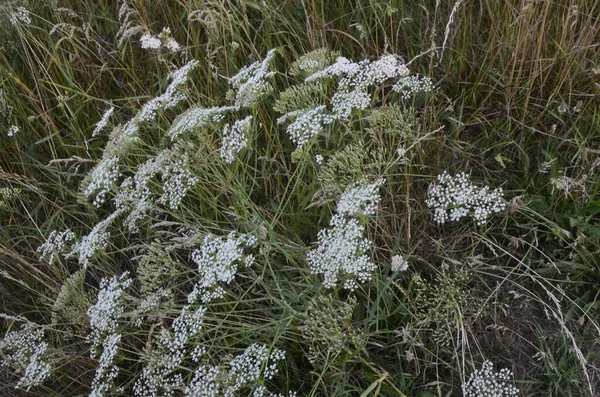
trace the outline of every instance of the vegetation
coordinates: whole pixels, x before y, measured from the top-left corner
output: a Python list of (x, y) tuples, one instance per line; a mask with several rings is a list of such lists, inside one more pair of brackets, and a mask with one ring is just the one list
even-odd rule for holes
[(591, 1), (482, 1), (168, 0), (7, 0), (0, 5), (0, 338), (0, 395), (13, 396), (414, 396), (595, 396), (599, 394), (600, 280), (600, 107), (600, 2)]

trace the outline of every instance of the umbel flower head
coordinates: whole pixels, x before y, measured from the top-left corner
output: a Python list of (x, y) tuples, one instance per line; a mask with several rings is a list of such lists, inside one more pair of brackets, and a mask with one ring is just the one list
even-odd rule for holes
[(264, 60), (256, 62), (243, 68), (234, 76), (229, 79), (229, 82), (233, 88), (237, 90), (235, 97), (235, 106), (240, 107), (253, 107), (261, 97), (271, 92), (272, 88), (269, 83), (268, 79), (274, 75), (274, 72), (269, 70), (270, 65), (276, 53), (276, 49), (271, 49), (266, 55)]
[(485, 361), (480, 369), (473, 371), (470, 376), (468, 381), (462, 385), (462, 388), (464, 397), (515, 397), (519, 394), (519, 389), (512, 385), (511, 379), (514, 375), (511, 370), (504, 368), (497, 372), (493, 372), (493, 363), (489, 361)]
[(343, 288), (352, 290), (357, 287), (356, 279), (362, 283), (369, 280), (376, 267), (367, 253), (371, 245), (370, 241), (364, 237), (365, 227), (356, 216), (374, 215), (380, 197), (377, 191), (385, 180), (381, 178), (370, 185), (364, 181), (349, 186), (344, 192), (338, 204), (337, 214), (333, 216), (330, 222), (330, 228), (320, 230), (318, 234), (318, 246), (307, 254), (307, 262), (313, 274), (320, 274), (324, 276), (323, 286), (329, 288), (335, 286), (342, 275), (345, 279)]
[(47, 361), (47, 355), (48, 343), (43, 340), (44, 334), (43, 330), (39, 329), (34, 329), (31, 324), (25, 324), (20, 331), (13, 331), (7, 334), (4, 339), (0, 342), (0, 351), (4, 353), (5, 360), (0, 363), (1, 366), (9, 365), (17, 367), (22, 375), (15, 387), (29, 391), (31, 387), (40, 385), (50, 374), (50, 366)]
[(470, 182), (470, 177), (464, 173), (460, 173), (452, 176), (445, 171), (437, 177), (437, 183), (431, 184), (428, 191), (429, 198), (425, 201), (429, 208), (434, 209), (434, 219), (438, 224), (442, 224), (448, 221), (456, 221), (468, 216), (472, 217), (478, 225), (486, 224), (488, 218), (493, 214), (504, 210), (505, 206), (502, 196), (502, 188), (497, 188), (490, 191), (489, 186), (478, 187)]

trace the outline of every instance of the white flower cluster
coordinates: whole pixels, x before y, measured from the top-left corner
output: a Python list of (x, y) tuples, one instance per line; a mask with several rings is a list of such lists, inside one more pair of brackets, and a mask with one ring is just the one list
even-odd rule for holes
[(8, 129), (6, 135), (7, 133), (7, 136), (11, 137), (18, 133), (20, 129), (19, 128), (19, 127), (15, 125), (11, 125)]
[(221, 380), (223, 376), (223, 371), (217, 366), (213, 366), (202, 364), (194, 371), (194, 376), (190, 384), (186, 387), (184, 392), (186, 397), (217, 397), (221, 396)]
[(97, 123), (95, 128), (92, 133), (92, 137), (95, 137), (101, 130), (105, 128), (108, 123), (109, 118), (110, 118), (114, 111), (114, 107), (112, 107), (106, 111), (103, 115), (99, 122)]
[(364, 110), (370, 106), (372, 99), (368, 89), (374, 85), (383, 83), (391, 79), (403, 78), (408, 75), (409, 70), (395, 55), (386, 55), (375, 61), (365, 60), (355, 63), (343, 57), (338, 57), (335, 63), (308, 76), (304, 82), (309, 83), (324, 78), (341, 77), (336, 91), (331, 99), (332, 113), (328, 113), (326, 107), (322, 105), (311, 109), (300, 109), (289, 112), (278, 119), (278, 125), (288, 120), (292, 120), (286, 131), (298, 147), (302, 146), (318, 133), (327, 125), (339, 119), (348, 119), (354, 110)]
[(393, 272), (400, 272), (404, 271), (408, 269), (408, 263), (405, 258), (401, 255), (394, 255), (391, 260), (391, 268)]
[(13, 26), (15, 26), (19, 24), (20, 23), (29, 24), (33, 23), (30, 17), (30, 12), (25, 8), (21, 6), (17, 7), (16, 11), (11, 13), (10, 17), (10, 21)]
[(114, 200), (117, 210), (131, 210), (124, 221), (124, 225), (133, 233), (139, 232), (139, 223), (152, 208), (151, 192), (149, 186), (150, 180), (160, 173), (165, 156), (162, 151), (158, 156), (151, 158), (141, 165), (134, 176), (126, 178), (120, 185), (117, 195)]
[(368, 281), (376, 267), (369, 257), (365, 252), (369, 250), (371, 242), (363, 237), (365, 228), (355, 216), (368, 215), (373, 215), (380, 200), (377, 190), (386, 180), (379, 179), (372, 184), (368, 184), (364, 181), (351, 185), (343, 192), (337, 208), (337, 214), (333, 216), (330, 222), (330, 229), (321, 229), (318, 234), (318, 244), (317, 248), (308, 252), (307, 261), (313, 274), (320, 274), (324, 276), (323, 286), (327, 289), (336, 285), (340, 276), (345, 274), (344, 289), (354, 290), (357, 286), (355, 278), (362, 283)]
[(92, 258), (96, 251), (103, 250), (107, 245), (110, 234), (107, 230), (108, 226), (124, 211), (119, 209), (114, 212), (108, 217), (95, 225), (88, 235), (84, 236), (80, 241), (74, 244), (71, 251), (71, 255), (78, 255), (79, 264), (86, 268), (89, 264), (90, 259)]
[(405, 65), (400, 62), (394, 55), (385, 55), (379, 60), (372, 62), (365, 60), (358, 63), (349, 63), (343, 60), (341, 68), (333, 70), (335, 74), (340, 70), (345, 71), (345, 75), (340, 81), (337, 90), (332, 99), (333, 111), (339, 118), (348, 118), (354, 109), (364, 110), (371, 104), (371, 96), (368, 91), (369, 87), (376, 84), (381, 84), (390, 79), (406, 76), (409, 72)]
[(106, 200), (111, 187), (115, 185), (120, 175), (119, 170), (119, 164), (120, 156), (125, 156), (133, 144), (139, 141), (139, 130), (141, 122), (151, 122), (155, 120), (158, 111), (171, 108), (186, 98), (185, 94), (179, 91), (182, 85), (187, 83), (189, 73), (199, 65), (198, 61), (193, 60), (169, 75), (171, 82), (163, 94), (148, 101), (138, 113), (122, 127), (118, 129), (107, 145), (102, 159), (89, 175), (89, 181), (84, 190), (85, 197), (95, 196), (93, 203), (96, 207), (102, 205)]
[(206, 108), (198, 107), (192, 108), (181, 114), (173, 123), (167, 132), (167, 135), (173, 140), (185, 133), (194, 129), (201, 128), (220, 121), (224, 118), (225, 113), (239, 109), (235, 106), (223, 106), (221, 107)]
[(270, 352), (268, 346), (259, 344), (251, 344), (242, 354), (237, 356), (231, 361), (228, 376), (228, 385), (223, 395), (226, 397), (233, 397), (236, 392), (243, 387), (260, 380), (262, 371), (262, 377), (270, 380), (277, 372), (277, 363), (285, 358), (285, 353), (281, 350), (275, 349)]
[(337, 205), (337, 213), (344, 214), (349, 216), (374, 215), (380, 200), (379, 189), (385, 182), (385, 178), (380, 178), (373, 183), (369, 184), (364, 180), (349, 186), (343, 193)]
[(271, 92), (272, 88), (267, 80), (274, 75), (274, 72), (269, 70), (270, 64), (276, 53), (276, 49), (271, 49), (267, 54), (263, 61), (256, 62), (243, 68), (234, 76), (229, 79), (229, 83), (237, 90), (236, 94), (235, 105), (239, 107), (251, 107), (255, 105), (261, 97)]
[(266, 387), (261, 385), (256, 388), (253, 392), (252, 397), (297, 397), (297, 392), (294, 391), (289, 393), (287, 396), (280, 393), (275, 394), (273, 393), (269, 393), (266, 388)]
[(67, 229), (61, 232), (52, 231), (48, 237), (47, 236), (46, 242), (39, 246), (36, 251), (40, 257), (40, 261), (44, 261), (50, 264), (53, 263), (56, 253), (59, 253), (63, 251), (66, 243), (74, 239), (75, 235), (71, 230)]
[(91, 171), (89, 184), (85, 187), (84, 194), (87, 198), (95, 194), (93, 203), (97, 208), (106, 201), (109, 191), (117, 181), (120, 175), (119, 168), (119, 157), (115, 156), (116, 157), (111, 157), (101, 160), (95, 168)]
[(202, 277), (188, 297), (189, 304), (193, 302), (199, 297), (202, 302), (209, 302), (223, 296), (225, 292), (223, 288), (219, 286), (219, 283), (230, 284), (234, 279), (240, 265), (248, 267), (253, 264), (254, 258), (252, 255), (244, 255), (244, 248), (250, 248), (255, 246), (257, 242), (256, 236), (238, 235), (234, 232), (230, 232), (227, 238), (210, 235), (206, 235), (200, 249), (192, 252), (192, 259), (198, 266), (198, 270)]
[(3, 353), (5, 360), (0, 363), (2, 366), (7, 365), (12, 365), (18, 368), (22, 375), (15, 387), (29, 391), (31, 387), (40, 385), (50, 374), (51, 367), (47, 362), (47, 355), (48, 343), (43, 340), (44, 336), (43, 330), (39, 329), (33, 329), (30, 324), (25, 324), (20, 331), (13, 331), (7, 334), (4, 339), (0, 342), (0, 350)]
[(147, 32), (142, 35), (140, 39), (141, 47), (144, 49), (158, 49), (163, 46), (170, 50), (171, 52), (175, 52), (179, 50), (180, 46), (178, 42), (171, 36), (171, 31), (169, 27), (165, 27), (159, 35), (152, 35), (151, 33)]
[(157, 200), (159, 204), (167, 205), (172, 209), (177, 209), (189, 189), (198, 182), (199, 178), (193, 175), (188, 166), (188, 162), (186, 158), (175, 153), (171, 152), (170, 158), (164, 162), (162, 173), (163, 189), (163, 195)]
[(90, 325), (92, 329), (91, 333), (87, 336), (86, 341), (92, 345), (91, 352), (91, 357), (95, 359), (101, 349), (102, 343), (106, 336), (116, 333), (118, 321), (124, 311), (124, 307), (121, 301), (124, 290), (131, 285), (132, 279), (128, 278), (129, 273), (125, 272), (120, 277), (114, 276), (110, 278), (103, 278), (100, 283), (100, 288), (97, 297), (97, 303), (86, 310), (90, 320)]
[(293, 142), (300, 148), (312, 139), (312, 137), (316, 135), (323, 130), (325, 126), (332, 123), (336, 120), (335, 116), (328, 114), (325, 106), (321, 105), (311, 109), (306, 109), (290, 112), (281, 117), (277, 121), (279, 125), (290, 119), (294, 120), (287, 126), (287, 132), (290, 136)]
[(182, 67), (169, 74), (171, 82), (163, 94), (154, 98), (145, 104), (138, 116), (140, 121), (145, 121), (149, 122), (154, 121), (158, 110), (165, 110), (173, 107), (186, 98), (186, 95), (180, 91), (181, 86), (185, 84), (188, 80), (189, 74), (199, 65), (199, 61), (195, 60), (192, 60)]
[(412, 95), (419, 92), (431, 92), (434, 88), (431, 78), (424, 76), (425, 77), (413, 76), (408, 76), (400, 79), (392, 88), (392, 90), (401, 93), (404, 99), (408, 99)]
[(506, 368), (502, 369), (498, 372), (494, 373), (493, 368), (493, 364), (489, 361), (485, 361), (481, 369), (473, 372), (467, 382), (462, 385), (463, 395), (466, 397), (515, 397), (519, 394), (519, 389), (512, 385), (510, 380), (514, 375), (511, 370)]
[[(320, 274), (324, 276), (323, 286), (328, 289), (337, 285), (339, 274), (356, 277), (361, 283), (367, 281), (371, 278), (371, 274), (375, 269), (375, 265), (366, 253), (370, 247), (371, 242), (363, 237), (365, 227), (355, 218), (348, 219), (343, 215), (335, 214), (330, 221), (330, 229), (321, 229), (318, 234), (318, 247), (307, 254), (307, 261), (313, 274)], [(356, 282), (353, 278), (345, 281), (344, 288), (352, 290), (356, 288)]]
[(117, 330), (118, 321), (124, 311), (124, 307), (121, 301), (124, 290), (130, 286), (132, 282), (127, 271), (119, 277), (104, 278), (101, 282), (96, 304), (90, 307), (87, 312), (90, 319), (91, 333), (87, 336), (86, 341), (91, 344), (90, 357), (94, 359), (99, 356), (99, 365), (92, 383), (92, 391), (90, 396), (97, 397), (103, 396), (110, 391), (114, 380), (118, 374), (118, 367), (113, 364), (121, 337)]
[(234, 161), (235, 157), (248, 143), (248, 137), (251, 127), (252, 116), (250, 115), (241, 120), (237, 120), (233, 125), (226, 124), (223, 129), (222, 138), (222, 143), (220, 151), (220, 156), (224, 159), (226, 163), (230, 164)]
[(456, 221), (466, 216), (472, 216), (478, 225), (485, 224), (490, 216), (505, 209), (505, 205), (502, 198), (503, 192), (501, 188), (497, 188), (491, 191), (488, 186), (478, 187), (471, 183), (469, 176), (464, 173), (460, 173), (452, 176), (445, 171), (437, 177), (437, 183), (431, 184), (428, 190), (428, 198), (426, 201), (427, 206), (434, 209), (434, 219), (438, 224), (442, 224), (448, 221)]
[(173, 396), (175, 389), (184, 385), (182, 375), (176, 372), (189, 352), (187, 345), (190, 339), (196, 336), (202, 329), (203, 318), (206, 308), (200, 307), (192, 311), (190, 306), (185, 306), (182, 310), (178, 318), (174, 320), (172, 327), (174, 329), (172, 333), (165, 329), (162, 330), (159, 341), (163, 352), (157, 360), (151, 362), (144, 368), (140, 377), (135, 383), (133, 387), (134, 395), (146, 397), (165, 396)]

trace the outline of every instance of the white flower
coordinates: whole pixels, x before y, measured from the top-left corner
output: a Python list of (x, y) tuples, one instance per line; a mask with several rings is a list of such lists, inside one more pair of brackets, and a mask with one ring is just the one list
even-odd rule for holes
[(231, 361), (228, 376), (228, 381), (229, 385), (225, 390), (223, 395), (226, 397), (233, 397), (237, 391), (246, 385), (251, 384), (260, 379), (261, 375), (261, 368), (264, 368), (262, 375), (265, 379), (272, 379), (277, 372), (277, 362), (283, 360), (285, 355), (283, 351), (276, 349), (270, 352), (266, 345), (256, 344), (251, 344), (242, 354), (237, 356)]
[(222, 385), (221, 384), (221, 379), (223, 375), (222, 371), (219, 367), (206, 365), (201, 365), (195, 370), (193, 379), (185, 389), (185, 397), (219, 397), (221, 394)]
[(308, 82), (323, 78), (342, 77), (339, 82), (338, 87), (331, 101), (335, 118), (346, 119), (350, 117), (351, 113), (355, 110), (363, 110), (369, 107), (371, 103), (371, 96), (368, 91), (369, 87), (377, 84), (381, 84), (390, 79), (401, 78), (406, 78), (409, 72), (408, 68), (394, 55), (386, 55), (378, 60), (372, 62), (367, 59), (357, 63), (352, 62), (343, 57), (339, 57), (334, 64), (307, 77), (304, 81)]
[(392, 90), (401, 93), (403, 98), (407, 99), (413, 94), (419, 92), (428, 92), (432, 91), (434, 87), (431, 78), (427, 77), (412, 76), (408, 76), (400, 79), (392, 88)]
[[(156, 361), (152, 361), (142, 370), (142, 374), (135, 383), (133, 387), (134, 395), (147, 397), (162, 396), (173, 396), (175, 388), (184, 386), (181, 374), (177, 374), (176, 371), (180, 366), (189, 350), (187, 346), (189, 340), (196, 336), (202, 329), (203, 318), (206, 308), (200, 307), (193, 311), (189, 306), (185, 306), (178, 317), (174, 321), (172, 326), (173, 332), (163, 329), (159, 338), (160, 348), (165, 351)], [(193, 390), (194, 382), (188, 389)], [(199, 383), (198, 378), (195, 382)]]
[(493, 371), (493, 364), (489, 361), (485, 361), (480, 370), (475, 370), (470, 376), (468, 381), (462, 385), (462, 388), (464, 397), (515, 397), (519, 394), (519, 389), (512, 385), (510, 381), (514, 374), (509, 369), (505, 368), (495, 373)]
[(140, 39), (141, 47), (144, 49), (159, 49), (162, 45), (168, 49), (172, 52), (177, 52), (180, 48), (179, 44), (171, 35), (171, 31), (169, 27), (165, 27), (159, 35), (154, 35), (148, 32), (143, 34)]
[(505, 209), (505, 205), (502, 199), (502, 189), (498, 188), (491, 191), (488, 186), (478, 187), (472, 184), (468, 175), (464, 173), (457, 174), (452, 177), (446, 171), (437, 177), (437, 184), (430, 185), (428, 191), (428, 198), (426, 201), (427, 206), (434, 209), (434, 219), (438, 224), (442, 224), (449, 220), (456, 221), (466, 216), (472, 216), (478, 225), (486, 224), (488, 217)]
[(19, 127), (15, 125), (11, 125), (8, 129), (6, 134), (10, 137), (14, 136), (15, 134), (19, 132), (20, 128)]
[(132, 279), (128, 278), (129, 273), (125, 272), (119, 277), (104, 278), (101, 282), (96, 304), (90, 307), (87, 312), (90, 319), (91, 332), (85, 340), (92, 345), (90, 353), (90, 357), (94, 359), (99, 357), (99, 364), (92, 382), (92, 391), (89, 396), (101, 397), (110, 391), (119, 371), (117, 366), (113, 364), (122, 335), (116, 332), (119, 319), (123, 315), (124, 307), (121, 301), (125, 289), (131, 285)]
[(3, 353), (5, 361), (2, 361), (2, 365), (12, 365), (18, 368), (22, 375), (15, 387), (29, 391), (31, 387), (40, 385), (50, 374), (51, 367), (47, 362), (47, 351), (49, 344), (43, 340), (44, 334), (43, 330), (39, 329), (33, 329), (30, 324), (25, 324), (20, 331), (13, 331), (6, 335), (4, 339), (0, 342), (0, 349)]
[(395, 255), (392, 257), (391, 264), (391, 268), (393, 272), (400, 272), (404, 271), (408, 269), (408, 263), (404, 258), (402, 255)]
[(63, 251), (65, 247), (65, 243), (69, 242), (75, 237), (73, 232), (68, 229), (61, 232), (52, 231), (47, 238), (45, 243), (38, 247), (36, 251), (40, 256), (40, 260), (52, 264), (56, 253), (59, 253)]
[(111, 234), (107, 230), (108, 226), (112, 223), (113, 220), (120, 216), (123, 210), (118, 210), (114, 212), (108, 217), (94, 226), (88, 235), (83, 237), (80, 241), (74, 244), (72, 248), (71, 255), (78, 255), (79, 264), (86, 268), (89, 264), (90, 259), (92, 258), (96, 251), (104, 249), (108, 244), (108, 240)]
[(25, 8), (21, 6), (17, 7), (16, 11), (10, 14), (10, 21), (13, 26), (15, 26), (20, 23), (29, 24), (33, 23), (30, 17), (30, 12)]
[(111, 188), (117, 181), (120, 174), (119, 169), (119, 156), (115, 156), (102, 159), (91, 172), (90, 177), (90, 181), (83, 193), (87, 197), (95, 195), (93, 203), (97, 208), (104, 203)]
[(365, 181), (358, 182), (348, 187), (343, 193), (337, 205), (337, 212), (343, 214), (351, 216), (364, 215), (371, 215), (375, 214), (380, 198), (378, 190), (385, 183), (385, 179), (381, 178), (370, 184)]
[(160, 38), (151, 34), (151, 33), (147, 32), (142, 35), (140, 39), (141, 47), (144, 49), (158, 49), (160, 48), (162, 43), (161, 42)]
[(249, 107), (254, 106), (261, 97), (271, 92), (272, 88), (267, 80), (275, 74), (268, 69), (277, 51), (273, 49), (268, 52), (263, 61), (256, 62), (243, 68), (234, 76), (229, 79), (229, 83), (237, 90), (235, 105), (239, 107)]
[(110, 117), (113, 113), (114, 111), (114, 107), (112, 107), (106, 111), (103, 115), (100, 121), (97, 123), (95, 128), (92, 133), (92, 137), (94, 137), (103, 129), (104, 129), (107, 124)]
[(87, 342), (92, 345), (91, 352), (91, 357), (96, 358), (105, 337), (116, 332), (118, 321), (124, 311), (124, 307), (121, 301), (124, 290), (131, 285), (132, 279), (128, 278), (129, 273), (125, 271), (120, 277), (103, 278), (100, 283), (100, 288), (97, 297), (97, 303), (86, 310), (90, 320), (90, 324), (92, 331), (86, 338)]
[(315, 157), (315, 161), (318, 165), (322, 165), (324, 160), (323, 156), (321, 154), (317, 154)]
[(222, 283), (228, 284), (232, 282), (240, 266), (243, 265), (247, 267), (251, 265), (253, 261), (253, 256), (247, 255), (244, 260), (244, 248), (254, 247), (257, 241), (254, 236), (237, 235), (235, 232), (231, 232), (226, 238), (210, 235), (206, 235), (201, 248), (192, 252), (192, 259), (198, 266), (198, 270), (202, 278), (195, 286), (193, 292), (187, 297), (190, 304), (199, 297), (204, 302), (208, 302), (216, 298), (221, 298), (224, 294), (224, 290), (217, 284)]
[(159, 204), (167, 205), (172, 209), (177, 209), (189, 189), (198, 182), (198, 177), (195, 177), (190, 170), (187, 163), (187, 159), (184, 157), (180, 158), (170, 159), (164, 164), (164, 168), (162, 172), (163, 188), (163, 195), (157, 200)]
[(220, 152), (220, 156), (224, 159), (226, 163), (232, 163), (236, 154), (240, 152), (248, 143), (248, 136), (251, 126), (252, 115), (250, 115), (243, 119), (235, 122), (233, 126), (226, 124), (223, 129), (222, 140), (222, 144)]
[(326, 107), (322, 105), (311, 109), (306, 109), (290, 112), (284, 115), (277, 120), (279, 125), (289, 119), (294, 119), (287, 127), (287, 132), (292, 140), (297, 145), (298, 149), (307, 143), (316, 135), (323, 130), (325, 126), (335, 121), (335, 116), (326, 113)]
[(227, 112), (238, 110), (237, 106), (225, 106), (223, 107), (204, 108), (200, 107), (191, 108), (179, 116), (173, 123), (167, 132), (167, 134), (173, 141), (175, 139), (184, 133), (194, 129), (201, 128), (211, 123), (215, 123), (221, 121)]
[[(336, 285), (339, 276), (343, 275), (357, 278), (361, 283), (369, 280), (376, 267), (365, 252), (369, 250), (371, 242), (363, 237), (365, 227), (356, 219), (347, 219), (344, 215), (337, 214), (332, 217), (330, 224), (330, 229), (321, 229), (318, 234), (318, 246), (307, 254), (307, 262), (310, 267), (312, 274), (322, 274), (324, 278), (323, 285), (326, 289)], [(346, 287), (354, 287), (356, 284), (348, 283)]]

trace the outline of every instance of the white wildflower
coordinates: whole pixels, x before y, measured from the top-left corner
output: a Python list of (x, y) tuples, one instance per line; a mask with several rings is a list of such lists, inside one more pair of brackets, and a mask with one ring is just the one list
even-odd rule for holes
[(140, 39), (141, 47), (144, 49), (158, 49), (161, 47), (162, 43), (159, 37), (155, 36), (148, 32), (147, 32), (142, 35)]
[(90, 260), (97, 251), (102, 250), (108, 245), (108, 241), (110, 234), (107, 230), (108, 227), (124, 210), (117, 210), (108, 217), (94, 226), (88, 235), (83, 237), (80, 241), (74, 244), (72, 248), (71, 255), (77, 255), (78, 257), (79, 264), (86, 268), (89, 264)]
[(158, 49), (164, 46), (172, 52), (177, 52), (180, 48), (179, 44), (171, 35), (171, 31), (169, 27), (165, 27), (159, 35), (154, 35), (148, 32), (143, 34), (140, 39), (141, 47), (144, 49)]
[(216, 366), (201, 365), (195, 370), (193, 379), (185, 389), (185, 397), (217, 397), (221, 396), (222, 389), (221, 380), (224, 375), (222, 370)]
[(21, 6), (17, 7), (16, 11), (11, 13), (10, 17), (10, 21), (13, 26), (15, 26), (19, 24), (20, 23), (28, 24), (28, 25), (32, 23), (32, 21), (30, 17), (30, 12), (25, 8)]
[(297, 146), (299, 148), (303, 146), (307, 143), (316, 135), (324, 129), (324, 127), (336, 120), (334, 116), (326, 113), (326, 107), (322, 105), (315, 108), (294, 111), (286, 114), (276, 121), (280, 124), (284, 122), (288, 119), (295, 119), (287, 126), (287, 132), (290, 136), (292, 140)]
[(116, 333), (118, 322), (124, 311), (124, 307), (122, 303), (122, 297), (125, 289), (131, 285), (132, 279), (128, 278), (129, 273), (125, 272), (120, 277), (103, 278), (100, 283), (100, 288), (97, 297), (97, 303), (86, 310), (90, 320), (90, 325), (92, 329), (91, 333), (87, 336), (86, 341), (92, 345), (91, 352), (91, 357), (96, 358), (101, 349), (102, 343), (106, 336)]
[(315, 154), (315, 161), (318, 165), (322, 165), (324, 160), (323, 156), (321, 154), (317, 154), (316, 156)]
[(251, 265), (253, 261), (253, 256), (249, 255), (244, 256), (244, 248), (249, 248), (255, 246), (257, 242), (255, 236), (238, 235), (234, 232), (230, 232), (227, 238), (210, 235), (206, 235), (200, 250), (195, 250), (192, 254), (192, 259), (198, 266), (198, 270), (202, 278), (195, 286), (193, 291), (188, 297), (188, 301), (191, 303), (199, 297), (204, 302), (208, 302), (214, 299), (222, 297), (224, 293), (223, 289), (219, 287), (218, 283), (230, 284), (234, 279), (239, 267), (243, 265), (247, 267)]
[(50, 264), (52, 264), (54, 260), (56, 253), (60, 253), (66, 248), (65, 243), (69, 242), (75, 237), (73, 232), (68, 229), (61, 232), (52, 231), (46, 239), (46, 242), (39, 246), (36, 251), (40, 256), (40, 261), (44, 261)]
[(172, 209), (177, 209), (189, 189), (198, 182), (198, 178), (193, 175), (188, 166), (186, 158), (174, 158), (164, 164), (164, 169), (162, 173), (163, 187), (163, 195), (157, 200), (159, 204), (167, 205)]
[(391, 264), (391, 268), (393, 272), (400, 272), (404, 271), (408, 269), (408, 263), (402, 255), (395, 255), (392, 257)]
[(468, 175), (461, 173), (451, 177), (446, 171), (437, 177), (437, 183), (430, 185), (426, 202), (429, 208), (434, 208), (434, 219), (438, 224), (442, 224), (448, 221), (457, 221), (466, 216), (471, 216), (478, 225), (486, 224), (488, 218), (493, 214), (504, 210), (505, 205), (502, 199), (502, 189), (498, 188), (491, 191), (488, 186), (478, 187), (472, 184)]
[(8, 129), (6, 135), (7, 133), (7, 136), (11, 137), (18, 133), (20, 129), (19, 127), (15, 125), (11, 125)]
[(103, 115), (99, 122), (97, 123), (95, 128), (92, 133), (92, 137), (95, 137), (101, 130), (105, 128), (111, 115), (112, 115), (114, 111), (114, 107), (112, 107), (106, 111)]
[(164, 150), (155, 157), (151, 158), (141, 165), (134, 176), (126, 178), (119, 187), (118, 193), (114, 200), (117, 209), (126, 210), (130, 210), (130, 212), (124, 221), (124, 225), (132, 232), (135, 233), (139, 231), (139, 223), (153, 207), (153, 203), (151, 199), (151, 193), (149, 185), (151, 179), (157, 175), (162, 171), (169, 152)]
[(115, 156), (102, 159), (90, 173), (90, 180), (83, 193), (87, 197), (95, 195), (93, 203), (97, 208), (104, 203), (112, 186), (116, 183), (120, 174), (119, 169), (119, 156)]
[(169, 74), (171, 82), (163, 94), (147, 102), (142, 109), (137, 117), (141, 121), (149, 122), (154, 121), (158, 110), (165, 110), (173, 107), (186, 98), (186, 95), (180, 91), (180, 87), (187, 82), (189, 75), (200, 63), (196, 60), (192, 60), (182, 67)]
[(251, 115), (241, 120), (237, 120), (232, 126), (226, 124), (223, 129), (222, 140), (222, 145), (220, 151), (220, 156), (224, 159), (226, 163), (231, 164), (235, 158), (235, 156), (248, 144), (248, 136), (251, 126), (252, 115)]
[(140, 377), (135, 383), (133, 387), (134, 395), (147, 397), (168, 396), (174, 396), (174, 388), (183, 387), (182, 375), (176, 373), (176, 371), (183, 361), (189, 349), (186, 346), (190, 340), (198, 334), (202, 329), (203, 316), (206, 308), (200, 307), (195, 310), (191, 310), (190, 306), (185, 306), (178, 317), (172, 324), (173, 333), (163, 329), (159, 339), (160, 347), (166, 351), (156, 360), (151, 362), (143, 369)]
[(237, 356), (231, 361), (228, 376), (228, 381), (229, 385), (222, 394), (226, 397), (233, 397), (238, 390), (245, 386), (253, 383), (261, 378), (261, 369), (263, 378), (271, 380), (277, 372), (277, 363), (284, 359), (285, 355), (283, 351), (276, 349), (270, 352), (266, 345), (256, 344), (251, 344), (242, 354)]
[(44, 336), (43, 330), (39, 329), (33, 329), (31, 324), (25, 324), (20, 331), (13, 331), (7, 334), (4, 339), (0, 342), (0, 350), (3, 354), (5, 360), (1, 362), (1, 365), (10, 365), (16, 367), (22, 374), (20, 379), (15, 387), (28, 391), (33, 387), (41, 384), (50, 374), (51, 368), (47, 361), (47, 351), (49, 344), (43, 340)]
[(119, 319), (123, 315), (124, 309), (122, 302), (122, 297), (125, 289), (131, 285), (132, 279), (128, 278), (129, 273), (125, 272), (119, 277), (104, 278), (101, 282), (96, 304), (90, 307), (87, 312), (90, 319), (91, 332), (85, 340), (92, 345), (90, 353), (90, 357), (94, 359), (99, 357), (99, 364), (92, 382), (92, 391), (90, 396), (101, 397), (110, 391), (114, 380), (118, 374), (118, 368), (113, 362), (118, 350), (118, 345), (122, 336), (116, 332)]
[[(348, 219), (343, 215), (337, 214), (332, 217), (329, 229), (321, 229), (318, 234), (318, 246), (307, 254), (307, 262), (313, 274), (322, 274), (324, 278), (323, 285), (326, 289), (336, 285), (339, 276), (343, 275), (357, 278), (361, 283), (369, 280), (376, 267), (365, 252), (369, 250), (371, 242), (363, 237), (365, 227), (356, 219)], [(351, 283), (345, 285), (351, 288), (355, 286)]]
[(408, 76), (400, 79), (392, 88), (392, 90), (401, 93), (404, 99), (408, 99), (412, 95), (419, 92), (428, 92), (432, 91), (434, 87), (431, 78), (424, 76), (425, 77), (413, 76)]
[(394, 55), (386, 55), (381, 58), (373, 62), (366, 60), (356, 63), (350, 61), (343, 57), (339, 57), (334, 64), (307, 77), (305, 81), (308, 82), (321, 78), (342, 77), (339, 82), (338, 87), (332, 99), (333, 113), (338, 118), (347, 119), (354, 110), (363, 110), (370, 106), (371, 100), (371, 96), (368, 91), (369, 87), (377, 84), (381, 84), (390, 79), (399, 78), (405, 78), (409, 72), (408, 68)]
[(250, 107), (255, 105), (261, 97), (271, 92), (272, 88), (267, 80), (275, 74), (268, 69), (277, 51), (273, 49), (268, 52), (263, 61), (256, 62), (243, 68), (234, 76), (229, 79), (230, 84), (237, 90), (236, 95), (235, 105), (239, 107)]
[(371, 215), (375, 214), (380, 198), (378, 190), (385, 183), (385, 179), (381, 178), (370, 184), (365, 181), (358, 182), (348, 187), (343, 193), (337, 205), (337, 213), (353, 216), (366, 215)]
[(489, 361), (485, 361), (480, 370), (475, 370), (470, 376), (468, 381), (462, 385), (462, 388), (464, 397), (486, 397), (490, 396), (499, 397), (515, 397), (519, 394), (519, 389), (512, 385), (510, 380), (514, 375), (511, 370), (506, 368), (502, 369), (498, 372), (493, 372), (493, 364)]
[(185, 133), (194, 129), (201, 128), (212, 123), (216, 123), (222, 120), (225, 114), (230, 111), (234, 111), (238, 109), (236, 106), (226, 106), (222, 107), (204, 108), (201, 107), (191, 108), (179, 116), (173, 123), (167, 132), (167, 135), (173, 140)]

